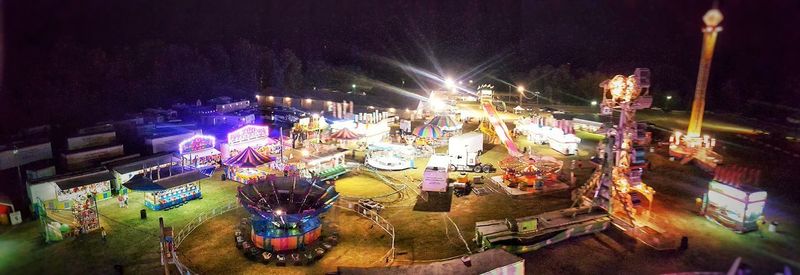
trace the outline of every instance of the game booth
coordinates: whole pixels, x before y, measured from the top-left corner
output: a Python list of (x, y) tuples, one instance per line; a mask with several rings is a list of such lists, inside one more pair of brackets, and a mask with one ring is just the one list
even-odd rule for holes
[(221, 159), (229, 159), (237, 155), (247, 148), (253, 148), (261, 155), (267, 156), (273, 153), (278, 149), (279, 145), (278, 141), (269, 137), (269, 130), (268, 126), (252, 125), (246, 125), (227, 134), (227, 142), (220, 144), (221, 154)]
[(225, 174), (227, 178), (238, 182), (247, 184), (266, 179), (269, 173), (258, 168), (261, 167), (275, 160), (261, 154), (251, 147), (247, 147), (237, 155), (225, 161)]
[(113, 174), (105, 168), (97, 168), (78, 172), (37, 179), (29, 182), (29, 193), (31, 201), (35, 203), (40, 202), (48, 209), (71, 209), (75, 200), (90, 195), (99, 201), (112, 198), (112, 188), (111, 183), (114, 178)]
[(361, 139), (361, 136), (348, 128), (341, 128), (341, 129), (331, 134), (329, 137), (330, 138), (338, 141), (339, 148), (352, 148), (358, 146), (354, 146), (354, 142), (356, 142)]
[(202, 198), (200, 180), (208, 178), (213, 172), (213, 168), (200, 169), (189, 167), (178, 167), (175, 166), (166, 168), (154, 170), (147, 173), (134, 176), (131, 180), (123, 185), (130, 190), (143, 192), (144, 202), (145, 206), (152, 210), (169, 210), (181, 206), (189, 201)]
[(351, 120), (337, 121), (330, 124), (331, 129), (334, 133), (343, 129), (343, 128), (347, 128), (356, 134), (360, 137), (356, 142), (362, 142), (366, 144), (369, 144), (381, 142), (389, 135), (390, 131), (389, 122), (394, 119), (390, 118), (376, 120), (375, 117), (380, 117), (380, 114), (371, 114), (359, 114), (355, 116), (355, 120)]
[[(250, 255), (261, 255), (267, 261), (274, 256), (269, 252), (284, 252), (301, 249), (313, 252), (311, 248), (322, 235), (322, 223), (319, 216), (330, 209), (339, 196), (333, 186), (326, 182), (315, 182), (310, 179), (299, 177), (271, 177), (270, 179), (252, 184), (238, 186), (237, 196), (240, 203), (250, 214), (249, 224), (245, 224), (236, 232), (237, 246), (247, 249)], [(248, 240), (239, 236), (249, 236)]]
[(96, 202), (110, 198), (112, 194), (111, 181), (115, 178), (108, 170), (101, 168), (65, 174), (39, 179), (29, 182), (29, 195), (36, 213), (44, 230), (43, 231), (46, 242), (59, 241), (71, 236), (88, 233), (99, 228), (99, 215)]
[(547, 133), (547, 142), (552, 149), (564, 155), (572, 155), (577, 154), (578, 150), (578, 146), (581, 140), (581, 139), (574, 135), (572, 128), (558, 128), (554, 127), (549, 129)]
[(408, 169), (414, 167), (414, 160), (416, 149), (411, 146), (397, 144), (383, 143), (376, 144), (370, 144), (368, 147), (368, 151), (365, 160), (365, 164), (376, 169), (381, 170), (395, 171)]
[(213, 136), (201, 135), (196, 135), (179, 143), (179, 149), (182, 165), (187, 166), (199, 167), (206, 166), (218, 166), (221, 159), (221, 152), (215, 148), (214, 149), (216, 140)]
[(736, 232), (741, 233), (758, 230), (758, 221), (763, 214), (764, 209), (767, 197), (767, 192), (748, 184), (757, 184), (760, 176), (760, 171), (754, 169), (738, 167), (718, 167), (715, 170), (715, 175), (713, 180), (709, 182), (708, 191), (704, 196), (702, 211), (706, 218), (731, 229)]

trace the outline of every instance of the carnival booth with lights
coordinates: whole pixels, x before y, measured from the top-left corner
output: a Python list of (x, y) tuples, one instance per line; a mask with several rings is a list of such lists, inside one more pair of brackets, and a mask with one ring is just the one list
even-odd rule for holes
[(134, 176), (131, 180), (123, 185), (131, 190), (143, 192), (145, 206), (152, 210), (167, 210), (181, 206), (190, 201), (202, 198), (200, 180), (208, 178), (213, 172), (213, 167), (197, 168), (189, 167), (171, 166), (173, 167), (155, 169), (139, 175)]
[(706, 218), (731, 229), (736, 232), (742, 233), (758, 229), (758, 220), (762, 216), (767, 197), (767, 192), (752, 186), (758, 184), (761, 170), (734, 166), (718, 166), (715, 170), (715, 174), (713, 180), (709, 182), (708, 192), (704, 195), (702, 211)]
[(109, 171), (103, 168), (95, 169), (43, 178), (29, 182), (29, 195), (43, 228), (44, 235), (47, 242), (58, 241), (66, 237), (74, 235), (75, 230), (81, 234), (90, 232), (99, 228), (99, 215), (96, 202), (110, 198), (112, 194), (111, 181), (115, 178)]
[(268, 180), (239, 187), (237, 197), (242, 206), (251, 214), (250, 225), (242, 230), (243, 235), (249, 235), (251, 244), (261, 250), (273, 252), (280, 252), (306, 248), (314, 244), (322, 236), (322, 223), (319, 216), (330, 209), (339, 196), (334, 187), (326, 182), (316, 182), (306, 178), (298, 177), (273, 177)]
[(581, 139), (574, 135), (574, 131), (571, 126), (569, 127), (554, 127), (550, 128), (547, 134), (547, 141), (549, 145), (553, 150), (557, 151), (562, 154), (567, 155), (575, 155), (578, 151), (578, 145)]
[(182, 163), (182, 165), (187, 166), (199, 167), (208, 166), (218, 166), (221, 159), (221, 152), (215, 148), (216, 139), (212, 136), (202, 135), (196, 135), (179, 143), (179, 151)]
[(270, 157), (262, 155), (253, 148), (251, 147), (247, 147), (236, 156), (225, 161), (225, 173), (228, 179), (247, 184), (261, 180), (265, 180), (268, 175), (267, 171), (260, 170), (259, 168), (273, 161)]
[(334, 147), (325, 146), (319, 148), (319, 151), (306, 153), (308, 154), (302, 158), (302, 162), (296, 165), (303, 175), (307, 177), (311, 177), (313, 176), (323, 180), (336, 178), (348, 172), (348, 170), (345, 164), (345, 158), (348, 150), (338, 149)]
[(341, 129), (331, 134), (329, 137), (330, 138), (337, 141), (339, 148), (353, 148), (358, 146), (354, 143), (361, 139), (361, 136), (354, 132), (348, 128), (341, 128)]
[(383, 143), (369, 145), (367, 155), (365, 159), (365, 164), (370, 167), (380, 170), (387, 170), (392, 171), (403, 170), (413, 168), (416, 149), (411, 146), (397, 144)]
[[(543, 116), (535, 116), (530, 118), (523, 118), (516, 121), (515, 133), (527, 135), (527, 140), (539, 145), (548, 144), (554, 150), (565, 155), (572, 155), (578, 153), (578, 146), (581, 140), (574, 133), (572, 122), (568, 120), (557, 120)], [(543, 126), (550, 122), (553, 126)]]
[(356, 142), (358, 146), (382, 142), (390, 133), (389, 122), (394, 118), (389, 118), (387, 114), (375, 112), (376, 113), (362, 113), (356, 114), (353, 120), (343, 120), (332, 122), (330, 125), (331, 132), (335, 133), (345, 128), (347, 128), (359, 136), (359, 139), (351, 142)]
[(105, 168), (93, 169), (38, 179), (29, 182), (29, 195), (32, 202), (41, 202), (49, 209), (70, 209), (74, 201), (79, 198), (91, 195), (97, 200), (104, 200), (112, 197), (112, 191), (111, 182), (114, 178), (113, 174)]
[(227, 134), (227, 142), (220, 144), (221, 154), (221, 159), (226, 160), (238, 155), (247, 148), (253, 148), (261, 155), (269, 155), (277, 151), (279, 145), (278, 141), (269, 137), (269, 130), (268, 126), (252, 125), (246, 125)]

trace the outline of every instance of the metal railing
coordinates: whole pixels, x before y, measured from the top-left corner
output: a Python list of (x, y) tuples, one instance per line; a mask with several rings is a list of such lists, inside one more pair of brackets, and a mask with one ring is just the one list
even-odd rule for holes
[[(368, 209), (357, 203), (348, 203), (347, 206), (336, 206), (342, 208), (352, 211), (369, 220), (378, 226), (391, 236), (390, 250), (379, 259), (385, 259), (386, 266), (394, 262), (396, 255), (396, 249), (395, 245), (396, 237), (394, 226), (381, 216), (374, 210)], [(195, 217), (187, 224), (182, 228), (176, 232), (173, 238), (174, 246), (176, 250), (189, 235), (198, 227), (208, 220), (242, 206), (235, 201), (231, 201), (226, 204), (201, 213)], [(196, 274), (183, 264), (179, 260), (177, 253), (173, 252), (173, 263), (181, 274)]]
[(368, 219), (372, 222), (377, 225), (387, 233), (391, 236), (391, 242), (389, 251), (381, 257), (378, 261), (385, 258), (385, 264), (389, 265), (394, 262), (396, 255), (396, 249), (395, 245), (396, 237), (394, 226), (372, 209), (368, 209), (357, 203), (349, 203), (345, 206), (337, 205), (337, 207), (353, 211), (363, 217)]
[(239, 203), (234, 200), (224, 205), (217, 207), (205, 212), (200, 213), (174, 235), (174, 245), (176, 249), (181, 245), (182, 241), (198, 227), (211, 218), (212, 218), (225, 213), (231, 210), (241, 207)]
[[(197, 228), (205, 222), (210, 219), (230, 211), (231, 210), (241, 207), (241, 205), (234, 200), (223, 205), (201, 213), (188, 222), (187, 224), (174, 234), (173, 241), (175, 249), (171, 252), (172, 256), (171, 264), (174, 264), (179, 273), (179, 274), (197, 274), (181, 263), (176, 252), (177, 249), (186, 238)], [(162, 257), (162, 264), (166, 264), (164, 262)]]

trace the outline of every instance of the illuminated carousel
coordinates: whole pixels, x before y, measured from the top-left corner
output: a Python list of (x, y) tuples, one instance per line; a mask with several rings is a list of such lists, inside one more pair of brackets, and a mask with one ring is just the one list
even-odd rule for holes
[(240, 230), (236, 231), (236, 243), (238, 248), (242, 249), (249, 258), (267, 263), (274, 260), (279, 266), (290, 261), (296, 265), (310, 263), (319, 258), (338, 241), (335, 235), (330, 236), (321, 241), (322, 233), (322, 222), (319, 216), (328, 211), (339, 196), (333, 186), (326, 182), (321, 182), (299, 177), (272, 177), (267, 180), (239, 187), (237, 196), (242, 206), (251, 214), (251, 218), (242, 221)]

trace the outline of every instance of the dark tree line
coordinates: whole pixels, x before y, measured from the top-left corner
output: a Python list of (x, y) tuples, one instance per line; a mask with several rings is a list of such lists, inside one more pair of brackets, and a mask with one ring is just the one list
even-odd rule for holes
[[(189, 45), (150, 41), (131, 46), (107, 49), (95, 48), (87, 49), (69, 39), (58, 43), (51, 52), (32, 65), (26, 74), (28, 81), (16, 83), (6, 87), (13, 92), (22, 92), (28, 96), (11, 98), (11, 100), (22, 100), (18, 106), (46, 106), (54, 116), (44, 120), (58, 122), (58, 118), (84, 113), (93, 120), (97, 120), (98, 114), (110, 115), (109, 119), (120, 116), (119, 110), (131, 111), (144, 107), (161, 106), (174, 102), (201, 99), (224, 95), (240, 98), (249, 98), (268, 87), (281, 90), (297, 90), (309, 85), (321, 85), (338, 82), (332, 80), (336, 70), (323, 61), (314, 61), (304, 64), (291, 49), (273, 49), (244, 40), (239, 40), (229, 44)], [(68, 112), (68, 116), (60, 115)]]

